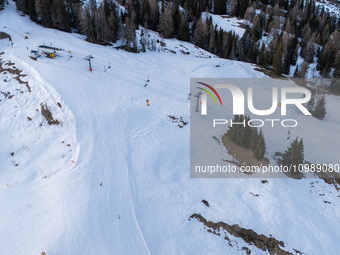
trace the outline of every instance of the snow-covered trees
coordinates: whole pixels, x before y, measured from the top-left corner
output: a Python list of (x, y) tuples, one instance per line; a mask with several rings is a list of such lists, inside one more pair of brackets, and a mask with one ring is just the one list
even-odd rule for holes
[[(31, 19), (47, 27), (51, 27), (67, 31), (75, 30), (86, 35), (88, 41), (103, 44), (108, 44), (121, 38), (132, 43), (126, 50), (134, 49), (133, 42), (133, 29), (138, 29), (140, 25), (147, 29), (158, 31), (163, 38), (172, 38), (176, 37), (181, 40), (194, 42), (198, 46), (221, 57), (254, 63), (266, 68), (273, 68), (273, 72), (278, 75), (283, 74), (289, 75), (291, 65), (296, 65), (298, 51), (304, 59), (306, 64), (300, 65), (298, 76), (303, 77), (310, 63), (315, 61), (314, 55), (317, 54), (318, 69), (323, 77), (335, 76), (340, 77), (340, 50), (339, 21), (337, 17), (331, 15), (312, 1), (301, 1), (275, 0), (271, 1), (261, 0), (257, 2), (245, 0), (223, 0), (207, 1), (193, 0), (160, 2), (156, 0), (116, 0), (91, 1), (84, 5), (78, 0), (71, 1), (55, 0), (15, 0), (18, 10), (28, 14)], [(229, 31), (225, 31), (214, 25), (210, 15), (206, 21), (201, 11), (218, 14), (225, 14), (246, 19), (244, 24), (246, 30), (241, 38)], [(117, 3), (125, 8), (117, 9)], [(262, 41), (263, 36), (268, 36)]]

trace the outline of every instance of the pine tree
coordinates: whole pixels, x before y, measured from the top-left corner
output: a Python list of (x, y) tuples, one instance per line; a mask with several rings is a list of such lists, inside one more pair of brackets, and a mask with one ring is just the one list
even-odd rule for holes
[(249, 149), (253, 151), (253, 152), (255, 151), (258, 140), (259, 137), (257, 128), (253, 127), (251, 128), (251, 132), (249, 144)]
[(230, 1), (231, 9), (231, 15), (237, 17), (239, 16), (239, 1), (237, 0), (232, 0)]
[(94, 21), (92, 15), (91, 17), (90, 6), (89, 8), (88, 6), (83, 9), (82, 8), (79, 14), (81, 22), (80, 27), (82, 31), (82, 33), (86, 35), (86, 40), (90, 42), (95, 42), (96, 38), (95, 33)]
[(206, 25), (205, 21), (203, 24), (201, 17), (197, 22), (197, 24), (194, 33), (194, 37), (195, 45), (202, 48), (205, 48), (205, 39), (206, 29)]
[(215, 0), (214, 2), (214, 6), (213, 13), (216, 14), (221, 15), (226, 14), (226, 1), (224, 0)]
[(32, 21), (36, 21), (37, 19), (37, 14), (36, 12), (34, 0), (28, 0), (27, 3), (28, 11), (30, 18)]
[[(291, 159), (291, 164), (297, 166), (300, 164), (303, 164), (304, 160), (304, 151), (303, 140), (301, 139), (296, 145), (294, 148)], [(298, 139), (295, 140), (298, 141)]]
[(126, 23), (122, 34), (122, 38), (126, 39), (125, 50), (132, 52), (137, 52), (136, 35), (135, 36), (136, 22), (135, 24), (136, 19), (135, 17), (136, 15), (134, 11), (132, 11), (131, 16), (127, 18), (126, 17), (125, 23)]
[(262, 129), (260, 129), (260, 130), (257, 141), (255, 146), (254, 153), (254, 157), (258, 160), (259, 160), (263, 159), (266, 151), (266, 146), (264, 138), (262, 131)]
[(252, 19), (250, 13), (249, 6), (246, 11), (244, 17), (245, 22), (246, 20), (246, 25), (249, 26), (250, 26)]
[(273, 70), (274, 74), (279, 75), (281, 75), (282, 71), (282, 43), (281, 41), (277, 48), (274, 56), (273, 63)]
[(157, 31), (159, 23), (159, 18), (160, 16), (158, 2), (157, 0), (151, 0), (151, 11), (149, 17), (150, 15), (150, 21), (148, 21), (148, 25), (151, 30)]
[(262, 30), (260, 18), (261, 17), (258, 16), (254, 17), (253, 25), (251, 31), (252, 35), (252, 39), (256, 41), (260, 40), (262, 37)]
[(161, 14), (159, 24), (158, 30), (160, 34), (163, 38), (172, 38), (175, 36), (175, 32), (172, 14), (171, 11), (171, 4), (169, 1), (166, 6), (166, 8), (163, 14)]
[(299, 78), (305, 78), (308, 68), (308, 62), (306, 60), (306, 58), (302, 64), (301, 69), (299, 73)]
[(243, 18), (247, 8), (248, 8), (248, 0), (240, 0), (238, 11), (238, 16), (242, 18)]
[[(23, 13), (26, 13), (27, 11), (27, 1), (25, 0), (17, 0), (15, 1), (17, 9), (17, 10)], [(1, 6), (2, 6), (3, 9), (4, 2), (3, 1)]]
[[(239, 135), (238, 128), (237, 130), (238, 125), (232, 125), (234, 126), (229, 126), (226, 134), (229, 139), (233, 142), (238, 144), (238, 139), (239, 141), (238, 137)], [(233, 123), (238, 122), (240, 121), (240, 117), (242, 116), (238, 115), (235, 115), (233, 121)]]
[(201, 7), (201, 3), (202, 2), (198, 1), (196, 3), (195, 12), (194, 10), (194, 15), (195, 19), (199, 19), (201, 16), (202, 9)]
[(207, 38), (209, 39), (208, 50), (208, 51), (213, 53), (215, 54), (218, 53), (214, 51), (216, 51), (216, 45), (215, 34), (215, 30), (213, 26), (210, 26), (209, 36)]
[(298, 142), (298, 138), (296, 138), (287, 149), (283, 155), (282, 160), (282, 165), (292, 169), (291, 170), (295, 169), (291, 166), (295, 166), (296, 168), (297, 169), (299, 165), (304, 163), (304, 147), (302, 139), (299, 141)]
[(141, 31), (140, 38), (140, 43), (141, 47), (140, 51), (142, 52), (146, 52), (146, 49), (147, 39), (143, 28)]
[(61, 30), (66, 31), (70, 31), (71, 27), (70, 26), (70, 18), (69, 13), (66, 9), (66, 8), (65, 4), (63, 0), (51, 0), (52, 4), (52, 8), (50, 8), (50, 23), (49, 27), (52, 27)]
[(178, 37), (176, 37), (180, 40), (189, 42), (190, 40), (190, 33), (189, 26), (187, 22), (183, 13), (180, 14), (181, 20), (179, 28)]
[(311, 98), (305, 105), (305, 106), (309, 112), (313, 115), (313, 114), (315, 107), (316, 92), (317, 91), (313, 90), (311, 92)]
[(143, 24), (147, 23), (148, 25), (150, 22), (149, 13), (151, 12), (151, 8), (149, 0), (144, 0), (142, 7), (141, 14), (141, 23)]
[(265, 68), (268, 66), (267, 53), (266, 47), (264, 42), (263, 41), (259, 55), (258, 62), (259, 65)]
[(329, 89), (331, 92), (331, 93), (335, 94), (339, 94), (340, 92), (340, 81), (339, 77), (334, 77), (338, 79), (332, 79), (330, 85), (329, 84)]
[[(235, 130), (235, 134), (234, 141), (235, 143), (241, 146), (243, 143), (244, 139), (247, 139), (244, 136), (243, 127), (244, 129), (243, 125), (237, 124), (236, 124), (233, 126)], [(241, 115), (239, 116), (238, 117), (238, 122), (235, 117), (235, 122), (243, 123), (244, 119), (244, 117), (245, 116)]]
[(249, 148), (249, 141), (250, 143), (252, 133), (251, 132), (251, 128), (248, 124), (249, 120), (250, 122), (250, 118), (249, 116), (245, 116), (244, 119), (246, 124), (245, 126), (241, 125), (240, 125), (239, 129), (240, 128), (242, 134), (241, 136), (242, 138), (241, 143), (240, 145), (245, 148)]
[(296, 78), (300, 77), (299, 76), (299, 67), (297, 64), (295, 71), (294, 70), (294, 75), (292, 75)]
[(172, 6), (172, 13), (174, 28), (176, 34), (178, 35), (179, 31), (179, 29), (181, 21), (181, 13), (179, 9), (179, 7), (178, 0), (174, 0)]
[(255, 41), (252, 41), (252, 43), (249, 49), (247, 54), (246, 61), (250, 63), (255, 63), (256, 57), (256, 45)]
[(298, 57), (298, 53), (299, 47), (297, 43), (294, 49), (293, 45), (291, 49), (290, 47), (291, 57), (291, 65), (296, 65)]
[(51, 3), (47, 0), (35, 0), (35, 5), (37, 14), (40, 24), (46, 27), (51, 27), (50, 8)]
[(323, 94), (318, 100), (315, 106), (315, 110), (313, 112), (313, 116), (321, 120), (325, 118), (327, 112), (326, 111), (326, 106), (325, 97)]
[(285, 52), (287, 53), (284, 56), (284, 60), (282, 69), (282, 73), (288, 75), (290, 74), (290, 57), (289, 52)]

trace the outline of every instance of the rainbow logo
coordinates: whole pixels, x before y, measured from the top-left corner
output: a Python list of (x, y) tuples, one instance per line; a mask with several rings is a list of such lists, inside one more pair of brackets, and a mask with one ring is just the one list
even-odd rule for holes
[[(205, 86), (215, 93), (215, 94), (218, 98), (221, 105), (222, 107), (222, 102), (220, 97), (216, 90), (211, 86), (207, 84), (200, 82), (196, 82), (198, 83)], [(210, 92), (206, 89), (200, 87), (196, 87), (199, 89), (204, 91), (208, 94), (210, 95), (213, 100), (215, 104), (216, 105), (217, 105), (216, 101), (212, 93)]]

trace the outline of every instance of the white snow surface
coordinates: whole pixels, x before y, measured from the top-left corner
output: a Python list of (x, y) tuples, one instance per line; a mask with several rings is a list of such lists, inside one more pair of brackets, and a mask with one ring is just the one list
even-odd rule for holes
[(320, 6), (325, 8), (324, 9), (332, 15), (338, 18), (340, 17), (340, 1), (336, 1), (320, 0), (318, 1), (316, 1), (316, 6)]
[[(12, 49), (7, 40), (0, 40), (0, 52), (6, 52), (1, 57), (7, 64), (9, 60), (27, 76), (20, 79), (29, 82), (32, 92), (28, 92), (24, 84), (20, 84), (9, 74), (1, 73), (0, 90), (15, 95), (9, 99), (0, 94), (0, 145), (0, 255), (36, 255), (44, 251), (47, 255), (128, 254), (246, 254), (241, 248), (246, 245), (254, 254), (270, 254), (229, 235), (233, 243), (233, 248), (221, 237), (208, 233), (201, 223), (187, 218), (194, 213), (201, 213), (203, 217), (215, 222), (221, 221), (255, 231), (259, 234), (270, 235), (285, 243), (284, 249), (291, 252), (296, 249), (307, 254), (339, 254), (340, 198), (334, 187), (316, 179), (269, 179), (265, 185), (258, 179), (189, 179), (189, 133), (190, 127), (188, 94), (190, 77), (208, 77), (259, 78), (265, 76), (249, 64), (210, 57), (201, 58), (199, 53), (194, 54), (193, 45), (175, 40), (169, 41), (168, 47), (181, 44), (193, 53), (188, 55), (159, 52), (135, 54), (85, 42), (83, 36), (44, 28), (31, 22), (28, 17), (21, 17), (16, 11), (14, 2), (10, 2), (0, 14), (0, 26), (3, 31), (11, 35), (14, 45)], [(338, 149), (339, 139), (336, 135), (340, 127), (339, 97), (327, 96), (327, 105), (331, 110), (330, 118), (323, 122), (310, 118), (311, 128), (321, 146)], [(36, 62), (28, 57), (29, 50), (43, 43), (63, 48), (53, 60), (42, 56)], [(40, 103), (46, 104), (62, 125), (49, 125), (40, 113)], [(169, 119), (167, 115), (181, 116), (189, 125), (181, 129)], [(88, 72), (88, 63), (82, 58), (93, 53), (92, 72)], [(313, 148), (306, 148), (307, 157), (319, 157)], [(228, 154), (224, 147), (214, 142), (215, 149)], [(271, 141), (269, 155), (274, 153), (275, 141)], [(205, 198), (210, 204), (209, 209), (200, 202)], [(72, 51), (73, 57), (68, 61), (68, 50)], [(148, 86), (143, 87), (148, 75), (150, 79)], [(110, 61), (111, 69), (104, 71)], [(150, 106), (146, 106), (146, 99), (150, 99)], [(260, 195), (255, 198), (250, 192)], [(27, 32), (29, 39), (23, 39)]]
[(217, 15), (206, 12), (202, 12), (201, 15), (203, 21), (205, 21), (207, 17), (208, 18), (212, 17), (213, 25), (217, 25), (218, 29), (221, 28), (226, 32), (233, 31), (241, 38), (246, 30), (244, 28), (240, 27), (240, 24), (245, 24), (246, 21), (242, 19), (239, 19), (235, 17), (230, 17), (226, 15)]

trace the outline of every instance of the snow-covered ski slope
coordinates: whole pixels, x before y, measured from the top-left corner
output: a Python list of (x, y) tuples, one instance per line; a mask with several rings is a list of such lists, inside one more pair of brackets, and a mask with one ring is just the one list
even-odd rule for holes
[[(183, 55), (153, 52), (134, 54), (88, 43), (82, 36), (40, 27), (16, 12), (15, 3), (11, 1), (0, 14), (0, 29), (11, 35), (14, 44), (12, 49), (6, 40), (0, 41), (3, 62), (10, 61), (27, 76), (20, 79), (28, 82), (31, 92), (8, 73), (1, 73), (0, 91), (9, 92), (14, 95), (11, 99), (1, 97), (0, 134), (0, 255), (35, 255), (45, 251), (47, 255), (134, 254), (246, 254), (240, 247), (246, 246), (255, 254), (269, 254), (245, 243), (241, 238), (229, 237), (234, 243), (233, 248), (223, 238), (207, 232), (199, 222), (187, 219), (194, 213), (200, 213), (206, 218), (215, 222), (222, 221), (254, 230), (258, 234), (270, 235), (284, 242), (286, 250), (292, 252), (293, 248), (308, 254), (337, 254), (339, 248), (339, 199), (336, 189), (320, 180), (271, 179), (264, 185), (260, 179), (189, 179), (189, 79), (195, 77), (265, 77), (248, 64), (215, 58), (202, 57), (202, 51), (189, 44), (173, 40), (166, 41), (167, 45), (181, 45), (198, 54)], [(43, 57), (35, 61), (28, 57), (29, 51), (42, 43), (66, 49), (53, 59)], [(41, 103), (48, 106), (54, 117), (63, 125), (48, 125), (41, 113)], [(180, 129), (167, 115), (182, 117), (188, 124)], [(88, 63), (82, 58), (93, 53), (92, 72), (88, 72)], [(202, 198), (210, 202), (210, 207), (205, 207), (201, 202)], [(68, 49), (74, 56), (68, 61)], [(150, 80), (147, 87), (143, 87), (148, 76)], [(111, 69), (104, 71), (110, 61)], [(150, 106), (146, 106), (146, 99), (150, 99)], [(255, 198), (250, 192), (260, 195)]]

